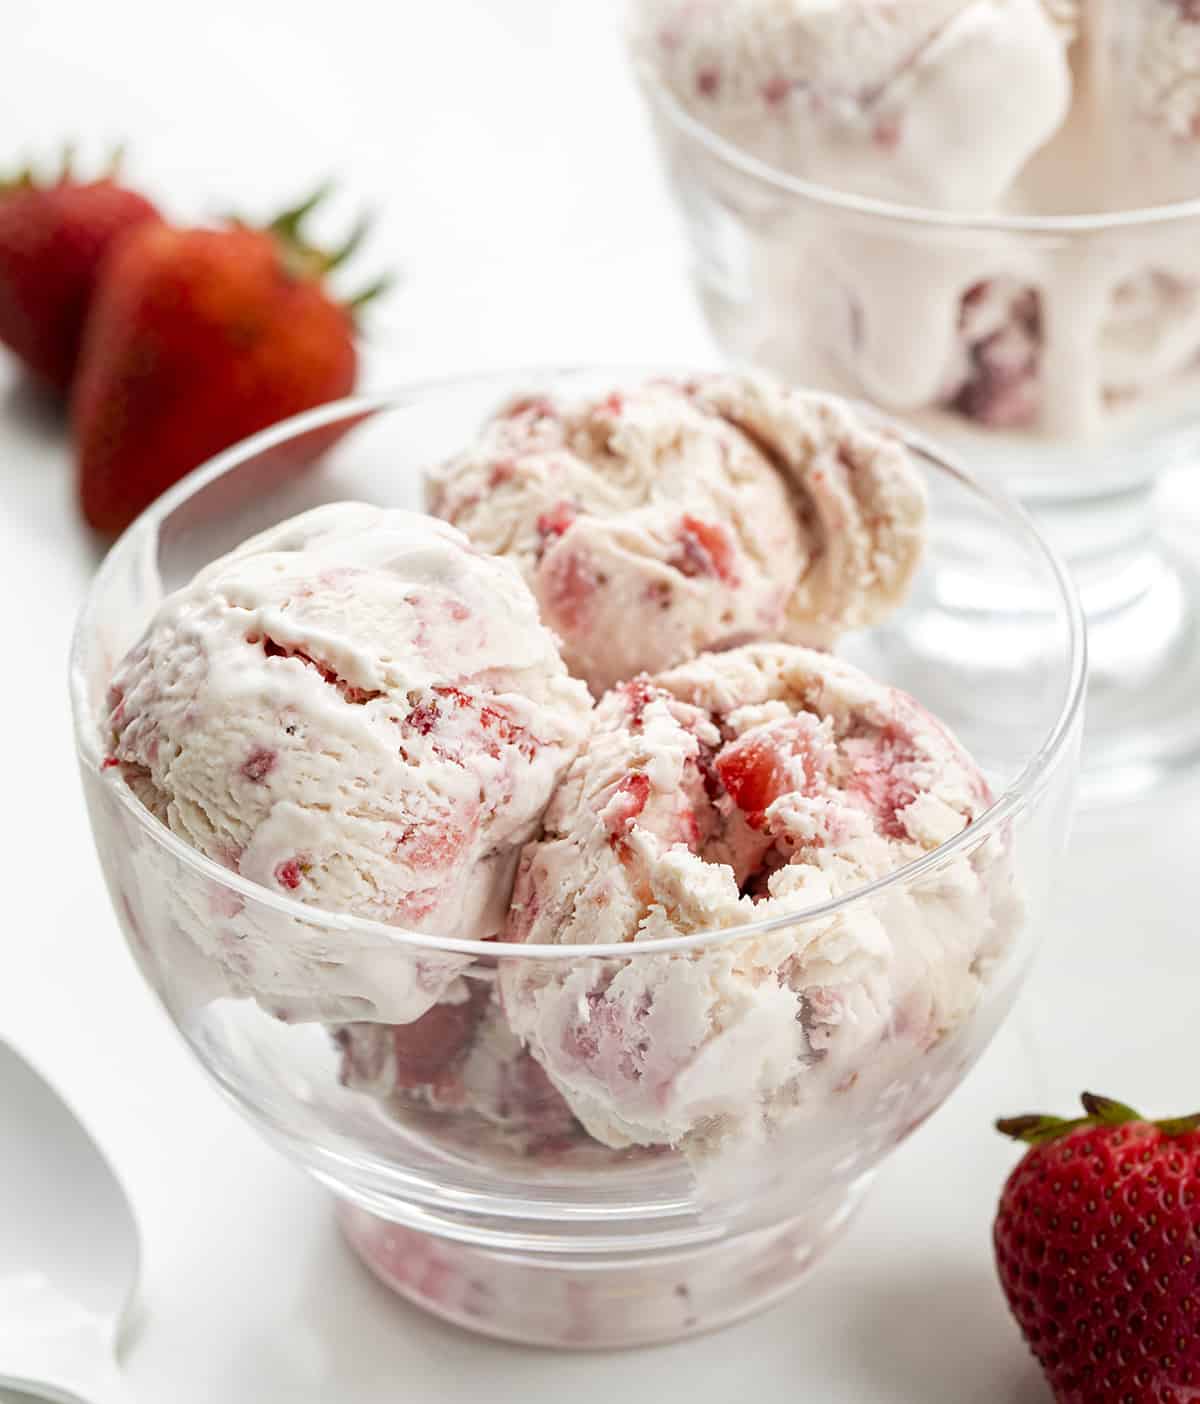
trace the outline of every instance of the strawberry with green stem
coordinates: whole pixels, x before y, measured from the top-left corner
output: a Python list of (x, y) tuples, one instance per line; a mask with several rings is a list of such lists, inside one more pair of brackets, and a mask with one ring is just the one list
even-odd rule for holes
[(357, 250), (367, 230), (363, 220), (338, 249), (326, 251), (304, 237), (307, 218), (327, 192), (322, 189), (260, 230), (233, 219), (220, 228), (149, 227), (124, 240), (108, 261), (88, 325), (71, 407), (82, 511), (89, 524), (108, 533), (119, 531), (161, 492), (215, 453), (284, 418), (346, 395), (354, 388), (358, 366), (355, 314), (387, 286), (383, 279), (344, 303), (331, 293), (328, 277)]
[(1176, 1404), (1200, 1400), (1200, 1115), (1148, 1122), (1130, 1107), (1107, 1098), (1083, 1094), (1084, 1117), (1069, 1120), (1045, 1116), (1025, 1116), (997, 1122), (998, 1130), (1030, 1147), (1005, 1185), (993, 1231), (999, 1276), (1013, 1314), (1044, 1370), (1059, 1404)]
[(154, 204), (119, 180), (120, 154), (115, 155), (106, 171), (97, 179), (79, 180), (73, 168), (72, 152), (68, 147), (56, 176), (40, 181), (29, 165), (9, 180), (0, 179), (0, 340), (40, 379), (63, 394), (69, 390), (75, 371), (85, 322), (103, 262), (115, 243), (131, 229), (161, 222)]

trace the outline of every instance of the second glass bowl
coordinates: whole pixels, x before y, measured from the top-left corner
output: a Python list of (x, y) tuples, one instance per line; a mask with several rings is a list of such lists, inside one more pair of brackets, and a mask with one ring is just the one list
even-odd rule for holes
[(1100, 215), (972, 216), (907, 207), (819, 186), (772, 168), (725, 141), (691, 115), (649, 70), (639, 71), (670, 183), (686, 220), (696, 289), (719, 344), (734, 360), (766, 368), (783, 378), (874, 402), (950, 446), (971, 469), (1020, 496), (1073, 571), (1089, 623), (1091, 673), (1082, 803), (1099, 805), (1129, 800), (1200, 766), (1200, 543), (1157, 521), (1152, 498), (1159, 478), (1200, 458), (1200, 203)]
[[(655, 1342), (714, 1327), (763, 1307), (794, 1286), (845, 1225), (883, 1158), (953, 1090), (1006, 1015), (1029, 964), (1070, 823), (1081, 726), (1085, 644), (1079, 607), (1063, 571), (1020, 510), (970, 479), (923, 442), (911, 442), (931, 494), (932, 544), (912, 598), (886, 625), (849, 641), (843, 652), (885, 681), (904, 687), (955, 729), (986, 773), (996, 796), (994, 807), (949, 843), (880, 882), (788, 919), (633, 947), (509, 946), (430, 935), (314, 909), (260, 887), (192, 851), (142, 807), (106, 761), (98, 720), (112, 671), (167, 593), (251, 533), (316, 503), (352, 499), (419, 510), (422, 470), (458, 450), (475, 425), (511, 395), (535, 389), (571, 396), (609, 390), (622, 373), (604, 369), (466, 379), (328, 407), (264, 433), (197, 472), (150, 509), (117, 544), (102, 567), (78, 624), (70, 672), (78, 751), (94, 834), (119, 921), (147, 980), (205, 1069), (264, 1135), (336, 1194), (348, 1239), (382, 1280), (431, 1311), (481, 1332), (542, 1345), (607, 1346)], [(596, 990), (653, 962), (668, 979), (772, 941), (794, 942), (862, 923), (913, 945), (913, 997), (896, 999), (868, 1058), (835, 1080), (815, 1066), (794, 1118), (767, 1142), (706, 1161), (665, 1147), (613, 1149), (590, 1138), (509, 1028), (494, 990), (585, 975)], [(485, 1011), (473, 1048), (453, 1072), (418, 1085), (395, 1074), (391, 1027), (356, 1021), (356, 981), (444, 981)], [(289, 971), (306, 970), (324, 1022), (293, 1022), (245, 992), (239, 949), (246, 940), (287, 949)], [(580, 1016), (601, 1034), (606, 1004), (599, 997)], [(953, 975), (947, 999), (930, 989)]]

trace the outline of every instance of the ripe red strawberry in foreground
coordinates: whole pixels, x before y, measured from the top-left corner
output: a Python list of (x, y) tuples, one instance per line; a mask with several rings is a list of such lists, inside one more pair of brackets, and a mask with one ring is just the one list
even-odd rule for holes
[(38, 376), (61, 393), (69, 389), (76, 367), (86, 317), (103, 260), (116, 241), (130, 229), (161, 221), (157, 210), (146, 198), (116, 181), (114, 173), (87, 183), (75, 179), (68, 160), (51, 183), (38, 183), (28, 168), (7, 184), (0, 177), (0, 339)]
[(139, 230), (124, 240), (109, 260), (89, 318), (72, 404), (81, 504), (87, 522), (105, 532), (118, 532), (167, 487), (220, 450), (286, 417), (350, 393), (357, 375), (353, 312), (377, 287), (344, 306), (329, 293), (325, 276), (348, 256), (363, 235), (361, 226), (343, 248), (329, 254), (303, 241), (300, 227), (319, 195), (260, 230), (237, 224), (215, 229), (160, 226)]
[(1200, 1399), (1200, 1115), (1152, 1124), (1121, 1103), (1084, 1093), (1085, 1116), (1075, 1121), (1031, 1115), (997, 1123), (1000, 1131), (1031, 1146), (1004, 1188), (994, 1230), (999, 1275), (1012, 1311), (1061, 1404), (1179, 1404)]

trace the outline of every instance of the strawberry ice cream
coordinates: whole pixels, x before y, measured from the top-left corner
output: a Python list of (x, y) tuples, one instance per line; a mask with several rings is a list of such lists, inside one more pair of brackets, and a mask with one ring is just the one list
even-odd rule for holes
[[(317, 509), (251, 539), (166, 600), (111, 682), (106, 719), (112, 784), (126, 785), (180, 840), (272, 893), (334, 912), (441, 935), (483, 939), (501, 931), (517, 858), (584, 732), (590, 704), (583, 686), (569, 678), (528, 591), (511, 565), (480, 554), (452, 527), (420, 515), (346, 503)], [(411, 1020), (435, 1002), (453, 981), (455, 961), (416, 959), (387, 948), (338, 947), (302, 921), (209, 894), (199, 880), (194, 888), (172, 882), (174, 910), (163, 915), (162, 928), (190, 939), (221, 970), (230, 989), (287, 1018)]]
[(1200, 7), (1189, 0), (1093, 0), (1093, 41), (1088, 50), (1088, 69), (1102, 141), (1119, 156), (1119, 167), (1112, 173), (1127, 204), (1154, 204), (1200, 196)]
[(1071, 6), (1045, 7), (1041, 0), (908, 0), (899, 4), (868, 0), (643, 0), (635, 6), (633, 42), (636, 55), (693, 118), (765, 163), (793, 175), (873, 196), (950, 209), (979, 209), (1006, 192), (1031, 155), (1056, 131), (1066, 115), (1071, 89), (1066, 50), (1075, 17)]
[(714, 376), (680, 383), (659, 379), (574, 405), (537, 397), (514, 403), (488, 423), (473, 446), (429, 475), (431, 509), (466, 532), (479, 547), (514, 560), (538, 600), (543, 620), (561, 637), (566, 666), (598, 695), (620, 680), (685, 661), (703, 651), (768, 637), (827, 647), (843, 632), (879, 621), (902, 601), (920, 558), (926, 509), (922, 482), (904, 447), (824, 397), (786, 389), (764, 377)]
[(653, 943), (801, 914), (873, 882), (958, 834), (990, 805), (989, 787), (957, 742), (911, 698), (875, 682), (844, 662), (800, 647), (764, 644), (702, 657), (671, 671), (622, 684), (599, 703), (589, 741), (568, 771), (546, 814), (543, 835), (523, 855), (507, 928), (510, 941), (564, 945), (629, 944), (630, 959), (502, 961), (501, 990), (507, 1016), (588, 1132), (607, 1145), (673, 1145), (703, 1156), (734, 1141), (752, 1143), (807, 1107), (829, 1107), (876, 1063), (906, 1072), (965, 1023), (975, 1009), (991, 965), (1010, 940), (1015, 913), (1006, 864), (962, 854), (929, 882), (891, 890), (876, 903), (845, 908), (738, 940), (656, 955)]

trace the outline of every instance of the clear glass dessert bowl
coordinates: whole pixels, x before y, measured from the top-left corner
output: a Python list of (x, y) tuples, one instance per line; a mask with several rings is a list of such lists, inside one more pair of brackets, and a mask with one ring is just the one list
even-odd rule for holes
[[(70, 674), (79, 758), (95, 839), (120, 925), (146, 979), (207, 1072), (268, 1139), (335, 1193), (345, 1234), (372, 1271), (407, 1298), (472, 1330), (555, 1346), (622, 1346), (666, 1340), (718, 1326), (764, 1307), (795, 1286), (852, 1217), (882, 1159), (949, 1096), (1006, 1016), (1032, 958), (1069, 827), (1077, 775), (1085, 672), (1083, 617), (1067, 575), (1022, 511), (912, 436), (906, 436), (930, 492), (931, 542), (913, 593), (895, 616), (837, 650), (885, 682), (907, 689), (957, 733), (986, 776), (994, 802), (954, 838), (877, 882), (780, 918), (690, 936), (607, 946), (521, 945), (426, 934), (304, 905), (199, 855), (145, 808), (108, 758), (100, 720), (112, 673), (166, 594), (250, 534), (312, 505), (349, 499), (420, 510), (422, 471), (452, 454), (490, 411), (519, 391), (583, 393), (611, 388), (620, 372), (576, 370), (458, 380), (332, 405), (263, 433), (195, 472), (139, 519), (105, 560), (78, 623)], [(768, 952), (798, 952), (816, 938), (894, 949), (905, 972), (882, 1003), (843, 971), (839, 989), (806, 988), (800, 1016), (835, 1032), (762, 1094), (747, 1080), (747, 1122), (770, 1129), (743, 1137), (694, 1134), (682, 1145), (619, 1145), (590, 1135), (507, 1025), (506, 1010), (528, 990), (557, 991), (571, 1004), (571, 1053), (585, 1057), (610, 1040), (621, 1013), (605, 992), (636, 981), (669, 992), (711, 972), (750, 969)], [(440, 1035), (470, 1016), (472, 1035), (450, 1064), (425, 1067), (410, 1028), (379, 1022), (369, 991), (404, 1005), (420, 990), (441, 990)], [(723, 1078), (759, 1055), (744, 1042), (723, 1048)], [(837, 1043), (839, 1010), (847, 1027), (872, 1030)], [(670, 1036), (669, 1026), (646, 1021), (644, 1040)]]
[[(939, 438), (972, 470), (1023, 500), (1077, 579), (1088, 624), (1091, 671), (1081, 801), (1087, 807), (1123, 801), (1153, 790), (1200, 765), (1200, 541), (1155, 513), (1155, 486), (1166, 473), (1193, 465), (1200, 451), (1200, 201), (1095, 214), (965, 214), (872, 198), (797, 178), (729, 142), (696, 117), (640, 56), (636, 62), (666, 171), (689, 233), (694, 284), (718, 344), (733, 360), (762, 367), (790, 380), (870, 402)], [(1051, 175), (1032, 187), (1049, 208), (1056, 196)]]

